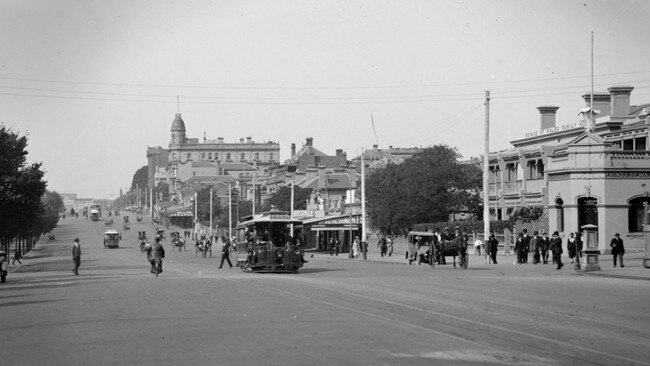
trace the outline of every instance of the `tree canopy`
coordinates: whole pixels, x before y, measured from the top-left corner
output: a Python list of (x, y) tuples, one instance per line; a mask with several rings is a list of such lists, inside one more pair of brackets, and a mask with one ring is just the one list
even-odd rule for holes
[(0, 208), (0, 238), (6, 240), (14, 237), (41, 234), (41, 228), (38, 224), (40, 215), (45, 211), (44, 206), (41, 200), (46, 190), (46, 181), (43, 180), (44, 174), (39, 163), (28, 165), (26, 161), (27, 149), (27, 138), (18, 134), (4, 126), (0, 126)]
[(135, 191), (137, 187), (138, 188), (142, 189), (148, 185), (148, 166), (146, 165), (137, 170), (134, 174), (133, 177), (131, 186), (130, 190)]
[[(291, 186), (284, 186), (279, 188), (276, 192), (272, 193), (269, 198), (264, 204), (261, 211), (268, 211), (273, 207), (278, 210), (290, 212), (291, 210)], [(311, 193), (311, 190), (295, 186), (294, 189), (294, 209), (302, 210), (306, 209), (306, 203)]]
[(384, 169), (369, 174), (366, 183), (367, 211), (373, 225), (383, 232), (389, 234), (401, 234), (408, 230), (416, 223), (446, 221), (451, 212), (464, 206), (476, 209), (481, 187), (481, 172), (479, 167), (471, 164), (463, 164), (459, 162), (460, 155), (456, 150), (445, 145), (437, 145), (421, 151), (399, 165), (390, 164)]

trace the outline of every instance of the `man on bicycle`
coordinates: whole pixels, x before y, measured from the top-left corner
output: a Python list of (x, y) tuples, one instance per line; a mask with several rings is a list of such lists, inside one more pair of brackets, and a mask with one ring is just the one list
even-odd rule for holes
[(154, 242), (152, 245), (148, 246), (146, 250), (148, 259), (151, 265), (151, 273), (154, 273), (154, 268), (156, 261), (160, 261), (160, 271), (162, 274), (162, 260), (165, 256), (165, 252), (163, 247), (160, 243), (160, 238), (156, 237)]

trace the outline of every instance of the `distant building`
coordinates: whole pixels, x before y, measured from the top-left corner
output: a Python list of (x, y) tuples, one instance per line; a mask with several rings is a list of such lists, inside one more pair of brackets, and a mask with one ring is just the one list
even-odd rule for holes
[(229, 142), (224, 142), (224, 137), (219, 137), (215, 140), (210, 140), (205, 137), (201, 140), (187, 137), (185, 125), (180, 113), (177, 113), (171, 128), (171, 138), (168, 150), (169, 158), (169, 165), (172, 166), (190, 161), (205, 161), (219, 163), (226, 163), (245, 162), (251, 164), (255, 162), (261, 167), (278, 163), (280, 147), (278, 142), (268, 142), (258, 143), (253, 141), (251, 137), (242, 138), (237, 142), (233, 143)]

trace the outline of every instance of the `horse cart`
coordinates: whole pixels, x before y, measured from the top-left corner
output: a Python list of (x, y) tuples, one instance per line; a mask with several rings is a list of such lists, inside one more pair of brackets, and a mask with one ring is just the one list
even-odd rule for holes
[(410, 265), (413, 262), (429, 264), (433, 268), (437, 264), (446, 264), (446, 257), (453, 256), (453, 265), (456, 269), (456, 257), (459, 257), (459, 267), (466, 269), (468, 265), (467, 242), (467, 237), (461, 234), (453, 238), (449, 237), (439, 240), (434, 233), (428, 232), (410, 231), (407, 237), (408, 245), (407, 259)]
[(212, 257), (212, 243), (207, 238), (203, 237), (195, 243), (195, 257), (198, 257), (200, 252), (202, 257)]
[(185, 243), (180, 237), (180, 233), (176, 231), (170, 233), (171, 240), (172, 244), (172, 250), (178, 249), (179, 253), (182, 250), (186, 251), (186, 247)]

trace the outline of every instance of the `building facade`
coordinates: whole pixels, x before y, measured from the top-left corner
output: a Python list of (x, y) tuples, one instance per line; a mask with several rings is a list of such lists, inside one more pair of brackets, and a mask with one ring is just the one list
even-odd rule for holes
[(630, 97), (633, 87), (627, 86), (615, 86), (608, 88), (609, 93), (594, 94), (592, 107), (590, 95), (582, 95), (586, 106), (581, 112), (583, 119), (575, 123), (557, 126), (555, 118), (558, 106), (542, 106), (537, 108), (540, 114), (540, 130), (528, 134), (522, 139), (512, 141), (513, 149), (491, 153), (489, 157), (489, 181), (490, 211), (493, 219), (508, 219), (513, 210), (520, 207), (541, 206), (545, 209), (539, 229), (559, 232), (565, 237), (587, 224), (598, 225), (598, 245), (601, 252), (609, 252), (609, 242), (615, 233), (620, 233), (626, 242), (626, 247), (641, 247), (643, 243), (641, 219), (644, 205), (650, 203), (650, 152), (648, 148), (648, 127), (650, 123), (650, 104), (630, 105)]

